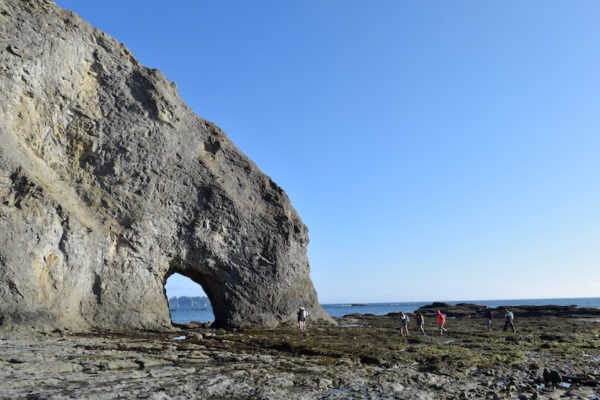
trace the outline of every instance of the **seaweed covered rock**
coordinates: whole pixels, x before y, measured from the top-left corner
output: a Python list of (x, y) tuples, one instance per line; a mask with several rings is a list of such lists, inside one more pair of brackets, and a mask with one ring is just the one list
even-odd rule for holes
[(455, 305), (451, 305), (447, 303), (435, 302), (432, 304), (420, 307), (417, 311), (420, 311), (423, 315), (432, 316), (436, 315), (438, 309), (449, 317), (463, 317), (475, 315), (482, 309), (482, 306), (477, 305), (473, 304), (461, 303)]
[(194, 114), (177, 95), (175, 86), (158, 71), (141, 66), (123, 45), (50, 1), (0, 0), (0, 320), (5, 325), (76, 329), (162, 329), (172, 327), (164, 287), (167, 277), (178, 272), (200, 284), (210, 299), (218, 326), (237, 327), (256, 325), (272, 326), (291, 319), (299, 304), (309, 307), (312, 319), (330, 319), (319, 305), (310, 277), (306, 252), (308, 232), (283, 190), (236, 148), (219, 128)]
[[(500, 306), (490, 309), (495, 317), (503, 316), (506, 310), (509, 309), (513, 312), (515, 316), (524, 317), (557, 316), (587, 316), (600, 315), (600, 310), (595, 308), (587, 307), (578, 307), (575, 305), (562, 306), (549, 304), (547, 305), (536, 305)], [(435, 315), (438, 309), (450, 317), (467, 317), (482, 316), (483, 312), (486, 307), (478, 304), (460, 303), (453, 305), (446, 303), (435, 302), (431, 304), (421, 307), (415, 311), (419, 311), (425, 315)]]

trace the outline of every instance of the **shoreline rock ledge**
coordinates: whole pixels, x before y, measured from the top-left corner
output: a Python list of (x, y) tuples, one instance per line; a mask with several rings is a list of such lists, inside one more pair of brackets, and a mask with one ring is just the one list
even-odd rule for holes
[(0, 0), (0, 322), (3, 328), (53, 329), (77, 331), (104, 330), (172, 329), (164, 286), (168, 277), (177, 272), (200, 284), (211, 301), (217, 326), (228, 328), (251, 326), (272, 326), (291, 321), (299, 304), (309, 307), (312, 319), (331, 320), (318, 303), (317, 295), (310, 278), (307, 256), (308, 232), (283, 190), (244, 156), (218, 127), (194, 114), (177, 95), (175, 86), (158, 71), (142, 66), (122, 44), (50, 1)]

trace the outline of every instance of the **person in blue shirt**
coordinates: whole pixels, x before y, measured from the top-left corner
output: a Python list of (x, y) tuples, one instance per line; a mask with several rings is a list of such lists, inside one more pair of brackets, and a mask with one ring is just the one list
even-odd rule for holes
[(505, 311), (505, 323), (503, 331), (506, 331), (509, 325), (511, 327), (513, 332), (517, 332), (516, 331), (514, 324), (514, 313), (507, 309)]

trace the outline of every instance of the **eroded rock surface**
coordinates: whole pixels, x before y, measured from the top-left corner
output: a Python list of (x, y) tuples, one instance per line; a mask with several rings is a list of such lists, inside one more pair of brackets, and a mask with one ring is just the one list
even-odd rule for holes
[(201, 284), (210, 299), (218, 326), (276, 325), (292, 318), (298, 305), (310, 306), (312, 319), (329, 319), (318, 303), (310, 277), (306, 254), (307, 230), (283, 190), (243, 155), (217, 126), (196, 116), (178, 97), (175, 86), (158, 71), (141, 66), (123, 45), (50, 1), (0, 0), (0, 316), (4, 326), (28, 326), (75, 329), (163, 329), (172, 326), (163, 284), (170, 275), (177, 272)]
[[(191, 328), (171, 333), (140, 333), (136, 335), (79, 335), (57, 334), (22, 336), (0, 335), (0, 399), (215, 399), (303, 400), (308, 399), (433, 399), (437, 400), (476, 399), (597, 399), (600, 392), (600, 335), (598, 317), (561, 317), (551, 316), (518, 318), (518, 333), (503, 332), (499, 326), (489, 333), (482, 318), (450, 318), (447, 335), (441, 336), (436, 332), (434, 319), (426, 318), (425, 328), (427, 335), (413, 333), (414, 323), (410, 324), (411, 336), (400, 336), (398, 316), (355, 315), (338, 320), (341, 326), (310, 324), (307, 331), (299, 331), (292, 325), (263, 329), (248, 329), (232, 332), (216, 329)], [(561, 381), (547, 379), (551, 375), (561, 376)]]

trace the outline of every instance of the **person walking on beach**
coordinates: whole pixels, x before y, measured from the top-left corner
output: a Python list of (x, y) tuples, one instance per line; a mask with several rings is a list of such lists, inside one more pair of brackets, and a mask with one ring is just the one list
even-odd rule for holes
[(445, 329), (446, 321), (446, 315), (444, 314), (438, 309), (437, 312), (437, 322), (439, 326), (440, 330), (440, 335), (443, 335), (444, 332), (447, 332), (447, 329)]
[(400, 332), (401, 330), (401, 334), (403, 337), (405, 333), (407, 337), (408, 335), (409, 337), (409, 332), (408, 327), (409, 317), (405, 314), (402, 311), (401, 314), (401, 327)]
[(484, 318), (486, 318), (487, 322), (487, 328), (490, 333), (492, 330), (492, 320), (493, 318), (491, 310), (488, 306), (484, 306)]
[(425, 335), (424, 326), (424, 318), (421, 312), (419, 311), (417, 311), (416, 316), (416, 323), (418, 328), (418, 332), (423, 334), (424, 335)]
[(514, 324), (514, 314), (508, 309), (506, 309), (505, 312), (505, 324), (503, 330), (504, 331), (506, 331), (509, 325), (512, 329), (513, 333), (517, 331), (516, 330)]
[(308, 313), (305, 308), (306, 307), (301, 306), (298, 311), (297, 313), (298, 325), (298, 329), (301, 330), (305, 330), (306, 328), (306, 321), (308, 314)]

